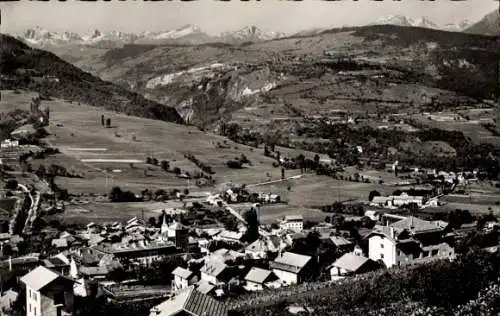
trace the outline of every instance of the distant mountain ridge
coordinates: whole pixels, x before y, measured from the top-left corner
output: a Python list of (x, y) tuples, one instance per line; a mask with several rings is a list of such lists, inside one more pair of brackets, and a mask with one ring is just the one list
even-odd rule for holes
[(449, 31), (455, 31), (460, 32), (464, 30), (472, 24), (467, 20), (462, 21), (457, 23), (449, 23), (441, 27), (436, 24), (426, 17), (414, 18), (406, 16), (400, 15), (391, 15), (377, 19), (376, 21), (367, 25), (393, 25), (411, 27), (419, 27)]
[(465, 32), (473, 34), (486, 35), (495, 36), (500, 35), (500, 15), (497, 9), (484, 17), (479, 21), (475, 23), (466, 29)]
[(92, 34), (86, 35), (82, 35), (72, 32), (53, 32), (45, 29), (39, 26), (27, 30), (21, 34), (16, 36), (16, 38), (30, 45), (38, 47), (74, 45), (93, 46), (112, 46), (119, 47), (125, 44), (162, 44), (176, 42), (192, 44), (197, 44), (209, 42), (240, 42), (270, 40), (286, 36), (286, 33), (276, 32), (266, 32), (255, 26), (250, 26), (230, 32), (224, 32), (218, 35), (212, 36), (205, 33), (197, 26), (188, 24), (176, 29), (154, 32), (130, 33), (117, 31), (105, 32), (94, 30)]

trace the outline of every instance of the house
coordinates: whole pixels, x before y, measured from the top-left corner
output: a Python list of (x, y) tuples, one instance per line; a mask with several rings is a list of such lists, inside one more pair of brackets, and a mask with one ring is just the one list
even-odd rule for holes
[(185, 289), (176, 295), (154, 307), (150, 311), (150, 316), (228, 316), (228, 309), (225, 304), (209, 296), (198, 291), (194, 286)]
[(239, 258), (243, 258), (244, 254), (233, 250), (222, 248), (213, 252), (208, 258), (208, 260), (216, 260), (223, 263), (230, 262), (236, 262)]
[(42, 266), (39, 266), (22, 277), (21, 282), (26, 286), (26, 316), (42, 316), (51, 315), (64, 316), (73, 314), (73, 291), (74, 281)]
[(96, 280), (100, 279), (101, 280), (106, 279), (106, 278), (110, 271), (107, 267), (103, 266), (93, 267), (83, 266), (79, 268), (79, 274), (85, 279), (91, 279)]
[(11, 308), (12, 304), (16, 301), (19, 294), (11, 289), (10, 289), (6, 291), (5, 291), (0, 298), (0, 311), (7, 312), (11, 310)]
[(215, 285), (221, 283), (225, 283), (231, 279), (229, 266), (222, 262), (215, 260), (208, 260), (200, 270), (201, 274), (201, 280), (202, 280)]
[(3, 141), (2, 141), (0, 145), (0, 148), (3, 150), (10, 149), (14, 149), (19, 147), (19, 141), (17, 140), (13, 140), (7, 139)]
[(364, 215), (365, 216), (369, 217), (372, 221), (376, 221), (376, 222), (380, 220), (380, 213), (378, 211), (372, 210), (367, 210)]
[(232, 243), (240, 243), (243, 237), (243, 233), (241, 232), (236, 232), (225, 230), (222, 231), (222, 232), (217, 235), (212, 239), (217, 240), (221, 240)]
[(406, 206), (410, 205), (411, 204), (415, 204), (419, 207), (421, 207), (426, 203), (427, 199), (423, 196), (412, 196), (408, 195), (405, 191), (401, 195), (397, 196), (391, 196), (392, 200), (392, 204), (397, 207)]
[(374, 270), (378, 267), (377, 263), (370, 259), (366, 257), (352, 253), (346, 253), (341, 257), (334, 262), (330, 267), (330, 273), (332, 281), (336, 280), (345, 276), (364, 273)]
[(177, 291), (184, 289), (192, 285), (198, 281), (197, 278), (194, 273), (188, 270), (181, 267), (177, 267), (172, 273), (174, 277), (174, 279), (172, 283), (172, 288), (174, 292)]
[(444, 239), (445, 228), (438, 222), (433, 222), (422, 220), (411, 216), (388, 225), (378, 227), (368, 236), (369, 252), (369, 258), (376, 261), (381, 259), (387, 267), (438, 258), (453, 258), (455, 254), (454, 250)]
[(375, 207), (392, 207), (393, 205), (393, 199), (390, 197), (380, 196), (376, 196), (370, 201), (369, 205)]
[(330, 239), (333, 244), (336, 248), (337, 249), (342, 252), (349, 252), (353, 250), (354, 248), (354, 243), (351, 241), (341, 236), (330, 236)]
[(68, 248), (68, 240), (65, 238), (59, 238), (57, 239), (52, 239), (51, 245), (55, 248), (60, 251), (64, 250)]
[(216, 288), (215, 285), (214, 285), (202, 280), (200, 280), (197, 284), (197, 290), (203, 294), (208, 295), (210, 295), (214, 293)]
[(249, 245), (245, 249), (245, 255), (253, 259), (264, 259), (268, 258), (269, 254), (276, 254), (282, 249), (286, 246), (278, 236), (261, 236), (261, 237)]
[(246, 284), (245, 289), (249, 291), (258, 291), (262, 290), (267, 287), (274, 287), (272, 284), (279, 279), (272, 271), (255, 267), (252, 268), (245, 277)]
[(281, 280), (288, 284), (293, 284), (300, 283), (305, 280), (308, 276), (310, 272), (309, 268), (311, 264), (312, 258), (309, 256), (297, 254), (290, 252), (285, 252), (277, 257), (275, 260), (270, 262), (270, 267), (272, 270), (279, 278)]
[(296, 232), (299, 232), (303, 230), (303, 216), (301, 215), (288, 215), (290, 216), (285, 216), (283, 220), (280, 223), (280, 228), (286, 230), (292, 230)]
[(167, 257), (175, 255), (180, 253), (179, 249), (171, 242), (165, 242), (161, 243), (155, 242), (149, 242), (144, 240), (140, 240), (136, 242), (135, 241), (124, 243), (125, 242), (114, 244), (101, 244), (92, 248), (95, 250), (104, 254), (113, 254), (120, 262), (129, 261), (136, 262), (144, 266), (150, 266), (153, 262), (161, 260)]

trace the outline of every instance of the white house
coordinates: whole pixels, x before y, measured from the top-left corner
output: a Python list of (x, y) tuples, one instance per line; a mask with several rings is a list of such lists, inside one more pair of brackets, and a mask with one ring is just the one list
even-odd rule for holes
[(228, 272), (229, 268), (226, 264), (221, 262), (217, 260), (210, 260), (204, 263), (206, 264), (200, 269), (201, 275), (201, 280), (209, 283), (215, 285), (220, 283), (224, 283), (228, 278)]
[(197, 282), (198, 281), (194, 273), (188, 270), (181, 267), (177, 267), (172, 273), (174, 277), (174, 279), (172, 283), (172, 288), (174, 292), (179, 290), (184, 289)]
[(255, 267), (252, 268), (245, 277), (246, 284), (245, 287), (248, 291), (260, 291), (267, 287), (273, 288), (274, 286), (272, 285), (278, 278), (272, 271)]
[(60, 315), (64, 316), (73, 314), (73, 291), (74, 281), (42, 266), (39, 266), (22, 277), (20, 281), (26, 285), (26, 316), (32, 316)]
[[(379, 227), (369, 235), (369, 258), (375, 261), (382, 260), (387, 267), (391, 267), (395, 265), (400, 265), (421, 260), (427, 260), (435, 258), (453, 258), (455, 254), (453, 248), (447, 243), (442, 241), (444, 227), (437, 222), (425, 221), (412, 216), (388, 225)], [(420, 240), (425, 240), (424, 244)]]
[(13, 140), (7, 139), (3, 141), (2, 141), (0, 145), (0, 148), (3, 149), (11, 149), (18, 148), (19, 146), (19, 141), (17, 140)]
[(377, 265), (374, 261), (361, 255), (358, 255), (354, 253), (346, 253), (341, 257), (334, 262), (330, 267), (330, 273), (332, 282), (333, 281), (343, 277), (355, 274), (359, 274), (371, 271), (376, 269)]
[(380, 219), (380, 213), (378, 211), (372, 210), (367, 210), (364, 215), (368, 217), (372, 220), (375, 221), (379, 221)]
[(280, 228), (285, 230), (287, 229), (292, 230), (296, 232), (299, 232), (303, 230), (303, 216), (301, 215), (288, 215), (290, 216), (285, 216), (283, 220), (280, 223)]
[(282, 249), (286, 247), (286, 244), (282, 241), (280, 237), (271, 235), (272, 236), (262, 236), (258, 239), (249, 245), (245, 249), (245, 255), (253, 259), (263, 259), (267, 258), (269, 253), (278, 253)]
[(308, 271), (308, 267), (310, 263), (312, 258), (309, 256), (297, 254), (290, 252), (285, 252), (277, 257), (274, 261), (270, 262), (270, 267), (277, 277), (281, 280), (287, 284), (294, 284), (301, 283), (307, 276), (310, 271)]

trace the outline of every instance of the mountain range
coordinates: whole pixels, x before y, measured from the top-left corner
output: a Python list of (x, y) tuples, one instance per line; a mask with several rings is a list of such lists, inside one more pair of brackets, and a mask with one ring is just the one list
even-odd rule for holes
[(203, 32), (199, 27), (192, 25), (186, 25), (179, 28), (165, 31), (155, 32), (128, 33), (119, 31), (103, 32), (95, 29), (92, 34), (86, 35), (82, 35), (72, 32), (53, 32), (38, 26), (32, 29), (28, 29), (23, 33), (17, 36), (18, 39), (30, 45), (38, 47), (76, 45), (93, 46), (107, 48), (119, 47), (125, 44), (168, 44), (172, 43), (199, 44), (209, 42), (228, 42), (235, 43), (240, 42), (270, 40), (286, 36), (286, 34), (278, 32), (266, 32), (255, 26), (250, 26), (231, 32), (224, 32), (218, 35), (211, 36)]
[[(95, 29), (91, 34), (83, 35), (68, 31), (62, 32), (53, 32), (38, 26), (15, 36), (20, 40), (32, 46), (42, 48), (72, 46), (89, 46), (107, 49), (120, 47), (126, 44), (145, 44), (150, 45), (173, 44), (200, 44), (212, 42), (231, 43), (231, 44), (271, 40), (291, 36), (305, 36), (319, 33), (328, 29), (321, 28), (306, 30), (297, 33), (289, 34), (281, 32), (267, 32), (255, 26), (248, 26), (235, 31), (223, 32), (217, 35), (209, 35), (196, 26), (188, 24), (176, 29), (154, 32), (131, 33), (116, 31), (105, 32)], [(367, 25), (393, 25), (411, 27), (419, 27), (459, 32), (466, 31), (471, 28), (480, 32), (484, 30), (485, 35), (495, 34), (490, 28), (498, 28), (497, 18), (499, 13), (494, 12), (481, 21), (479, 26), (470, 27), (472, 24), (467, 20), (456, 23), (452, 23), (440, 26), (425, 17), (416, 18), (400, 15), (391, 15), (380, 18)]]
[(438, 29), (446, 31), (455, 31), (460, 32), (466, 30), (471, 24), (467, 19), (458, 23), (449, 23), (443, 26), (439, 26), (435, 23), (425, 17), (416, 18), (412, 18), (407, 16), (399, 15), (391, 15), (377, 19), (375, 22), (368, 24), (370, 25), (393, 25), (411, 27), (420, 27), (434, 29)]

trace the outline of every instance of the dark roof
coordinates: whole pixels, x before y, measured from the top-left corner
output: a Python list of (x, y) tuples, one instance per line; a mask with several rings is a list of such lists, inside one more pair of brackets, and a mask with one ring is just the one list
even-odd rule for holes
[(190, 286), (169, 299), (152, 308), (150, 315), (167, 316), (178, 315), (182, 310), (187, 314), (194, 316), (227, 316), (228, 310), (225, 304), (215, 299), (196, 290), (194, 286)]
[(194, 289), (193, 289), (184, 306), (184, 310), (188, 311), (194, 315), (219, 316), (227, 315), (227, 309), (225, 305), (209, 296), (205, 295)]

